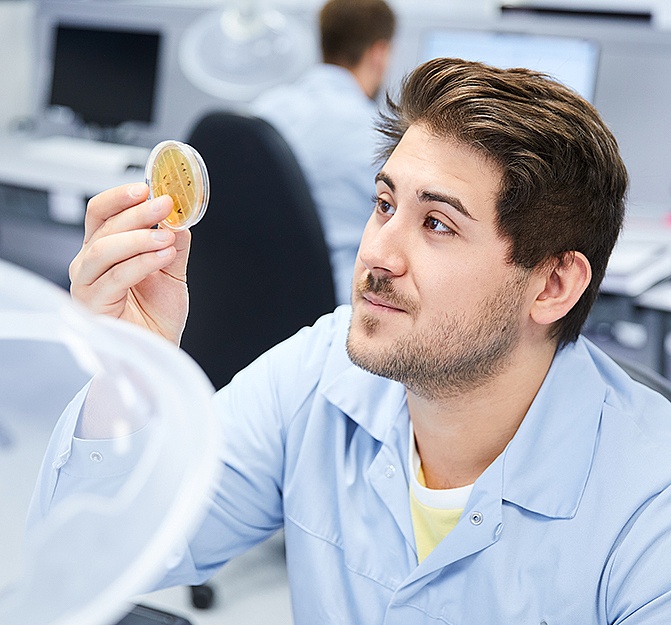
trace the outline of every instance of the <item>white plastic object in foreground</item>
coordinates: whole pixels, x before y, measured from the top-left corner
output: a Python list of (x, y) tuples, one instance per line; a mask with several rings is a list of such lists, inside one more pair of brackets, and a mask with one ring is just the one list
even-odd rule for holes
[[(212, 388), (205, 374), (183, 351), (149, 332), (118, 320), (92, 315), (73, 304), (65, 291), (26, 271), (0, 261), (0, 506), (3, 530), (0, 539), (0, 622), (15, 625), (99, 625), (115, 623), (128, 608), (126, 602), (156, 583), (179, 554), (185, 540), (201, 520), (217, 473), (218, 431), (211, 406)], [(87, 493), (85, 488), (61, 501), (23, 537), (24, 520), (42, 456), (57, 419), (69, 401), (94, 375), (103, 376), (119, 410), (111, 427), (122, 436), (109, 446), (105, 459), (91, 452), (91, 459), (105, 463), (123, 461), (126, 454), (137, 453), (137, 462), (108, 490), (99, 483)], [(71, 431), (56, 429), (68, 441)], [(123, 437), (143, 425), (141, 433)]]

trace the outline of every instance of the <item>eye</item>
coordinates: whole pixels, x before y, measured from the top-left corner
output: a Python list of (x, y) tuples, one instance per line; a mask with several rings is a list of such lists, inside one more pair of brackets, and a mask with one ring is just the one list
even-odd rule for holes
[(396, 209), (388, 202), (384, 200), (378, 196), (374, 196), (373, 201), (375, 205), (374, 207), (375, 211), (383, 215), (390, 216), (394, 214)]
[(456, 233), (454, 230), (438, 219), (431, 216), (427, 216), (424, 221), (424, 225), (426, 228), (439, 234), (448, 235), (455, 235)]

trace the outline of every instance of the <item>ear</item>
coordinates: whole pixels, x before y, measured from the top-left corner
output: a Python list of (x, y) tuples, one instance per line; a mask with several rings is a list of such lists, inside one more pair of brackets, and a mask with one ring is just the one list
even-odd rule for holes
[(578, 301), (586, 289), (590, 282), (592, 274), (589, 261), (582, 253), (574, 251), (565, 253), (562, 258), (539, 270), (542, 276), (541, 289), (533, 303), (530, 313), (533, 320), (540, 325), (549, 325), (564, 317)]

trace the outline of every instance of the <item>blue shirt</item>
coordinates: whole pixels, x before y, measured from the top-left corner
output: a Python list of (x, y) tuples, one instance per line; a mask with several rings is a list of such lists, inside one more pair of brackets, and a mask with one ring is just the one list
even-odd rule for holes
[[(222, 474), (208, 515), (179, 565), (166, 573), (165, 584), (192, 584), (204, 580), (224, 562), (284, 526), (295, 625), (336, 624), (349, 625), (542, 625), (669, 625), (671, 616), (671, 406), (664, 398), (635, 382), (584, 338), (558, 352), (541, 388), (515, 436), (503, 452), (476, 481), (457, 528), (418, 566), (409, 506), (408, 473), (409, 418), (403, 385), (367, 373), (351, 364), (344, 348), (351, 310), (342, 307), (259, 358), (213, 398), (223, 424)], [(57, 481), (47, 474), (42, 479), (66, 493), (77, 483), (64, 472), (77, 455), (73, 453)], [(73, 467), (72, 474), (81, 475), (85, 468)]]
[(379, 138), (374, 131), (373, 124), (377, 109), (375, 103), (363, 92), (350, 70), (331, 64), (318, 64), (312, 68), (296, 83), (275, 88), (258, 98), (251, 107), (251, 112), (273, 124), (286, 139), (304, 172), (321, 221), (333, 271), (337, 303), (350, 303), (353, 267), (362, 233), (373, 206), (376, 143)]

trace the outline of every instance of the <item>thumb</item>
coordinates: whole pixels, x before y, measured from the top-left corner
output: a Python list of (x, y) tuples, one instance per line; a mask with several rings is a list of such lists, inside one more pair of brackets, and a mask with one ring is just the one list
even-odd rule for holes
[(177, 252), (175, 257), (171, 263), (162, 270), (179, 280), (186, 281), (186, 275), (191, 238), (191, 234), (189, 230), (175, 232), (175, 241), (173, 245)]

